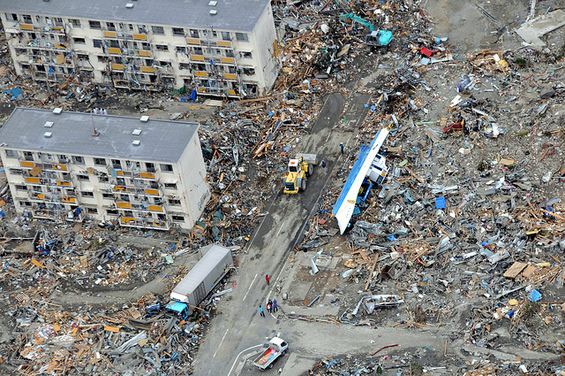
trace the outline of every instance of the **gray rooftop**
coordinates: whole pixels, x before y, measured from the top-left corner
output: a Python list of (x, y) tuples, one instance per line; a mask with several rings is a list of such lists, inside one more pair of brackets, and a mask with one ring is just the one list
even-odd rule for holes
[[(209, 0), (76, 0), (1, 0), (0, 5), (0, 11), (5, 12), (36, 14), (47, 16), (53, 16), (136, 23), (141, 24), (168, 25), (182, 27), (207, 28), (213, 27), (218, 30), (228, 30), (252, 32), (260, 16), (268, 5), (271, 0), (217, 0), (217, 6), (209, 6)], [(209, 14), (210, 9), (217, 9), (217, 15)], [(126, 3), (133, 3), (133, 8), (126, 8)]]
[[(37, 151), (49, 153), (125, 159), (171, 163), (176, 163), (193, 137), (197, 136), (198, 123), (176, 122), (150, 119), (146, 122), (142, 122), (139, 118), (71, 112), (64, 111), (59, 114), (54, 114), (52, 110), (24, 108), (16, 108), (0, 131), (0, 146), (7, 149)], [(99, 131), (99, 136), (93, 136), (93, 126)], [(142, 130), (138, 136), (131, 133), (136, 129)], [(54, 122), (52, 127), (45, 127), (45, 122)], [(131, 143), (135, 140), (139, 140), (140, 144), (136, 146)], [(45, 132), (51, 132), (51, 137), (46, 137)]]

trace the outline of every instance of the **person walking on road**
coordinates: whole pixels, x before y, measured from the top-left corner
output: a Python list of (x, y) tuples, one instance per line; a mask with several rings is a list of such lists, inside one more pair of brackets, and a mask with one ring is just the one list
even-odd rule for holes
[(270, 285), (270, 279), (268, 275), (266, 275), (265, 278), (267, 285)]
[(272, 302), (273, 301), (269, 300), (266, 306), (267, 308), (268, 313), (270, 313), (271, 315), (272, 311)]
[(323, 169), (324, 173), (326, 170), (326, 164), (325, 160), (322, 160), (321, 165)]
[(344, 154), (344, 147), (343, 143), (339, 143), (341, 144), (339, 145), (341, 150), (341, 154)]
[(263, 307), (260, 305), (258, 309), (259, 313), (262, 317), (265, 317), (265, 315)]
[(276, 298), (274, 299), (273, 300), (273, 312), (275, 312), (275, 314), (278, 310), (277, 302)]

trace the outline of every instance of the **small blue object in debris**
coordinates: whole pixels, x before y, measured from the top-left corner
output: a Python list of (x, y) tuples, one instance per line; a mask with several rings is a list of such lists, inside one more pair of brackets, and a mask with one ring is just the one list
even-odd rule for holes
[(513, 317), (514, 313), (514, 311), (513, 310), (509, 310), (506, 314), (505, 317), (509, 318), (509, 319)]
[(538, 302), (541, 298), (542, 297), (541, 293), (537, 290), (534, 289), (530, 294), (528, 297), (528, 299), (532, 302)]
[(445, 209), (446, 207), (446, 202), (445, 197), (440, 197), (435, 199), (436, 208), (439, 209)]

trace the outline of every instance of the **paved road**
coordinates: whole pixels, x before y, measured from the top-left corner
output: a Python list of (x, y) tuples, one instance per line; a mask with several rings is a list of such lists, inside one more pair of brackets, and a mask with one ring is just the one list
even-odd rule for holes
[[(346, 103), (340, 94), (332, 94), (327, 97), (317, 120), (313, 126), (311, 133), (304, 137), (296, 152), (316, 153), (327, 162), (327, 171), (323, 171), (321, 167), (316, 168), (313, 176), (309, 179), (306, 192), (296, 195), (286, 195), (278, 193), (267, 210), (270, 214), (265, 217), (245, 253), (240, 256), (240, 265), (237, 275), (232, 277), (236, 284), (235, 290), (220, 303), (218, 316), (213, 320), (206, 338), (199, 351), (194, 375), (201, 376), (236, 375), (241, 367), (240, 360), (252, 353), (258, 352), (266, 339), (285, 331), (288, 322), (281, 322), (271, 315), (263, 318), (258, 315), (257, 307), (269, 297), (276, 296), (277, 276), (290, 251), (301, 241), (311, 214), (317, 210), (317, 202), (321, 192), (331, 176), (331, 171), (340, 159), (339, 143), (346, 143), (353, 133), (338, 131), (332, 128), (340, 121)], [(352, 100), (345, 118), (354, 122), (362, 121), (367, 112), (364, 105), (369, 99), (369, 95), (357, 95)], [(271, 285), (267, 286), (265, 279), (265, 274), (271, 275)]]

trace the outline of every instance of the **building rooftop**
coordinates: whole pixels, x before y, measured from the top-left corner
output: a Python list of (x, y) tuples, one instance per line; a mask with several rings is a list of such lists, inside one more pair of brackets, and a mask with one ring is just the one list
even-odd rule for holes
[[(197, 135), (199, 123), (178, 122), (150, 119), (145, 123), (138, 118), (62, 111), (59, 115), (50, 110), (23, 108), (16, 108), (0, 131), (0, 146), (7, 149), (37, 151), (49, 153), (125, 159), (171, 163), (176, 163), (191, 140)], [(99, 136), (93, 136), (93, 128), (99, 132)], [(139, 145), (134, 145), (134, 141), (139, 141)], [(49, 128), (49, 122), (53, 123)]]
[[(0, 5), (0, 11), (5, 12), (36, 14), (47, 16), (53, 16), (122, 22), (129, 22), (139, 24), (168, 25), (181, 27), (212, 28), (219, 30), (230, 30), (252, 32), (260, 16), (269, 4), (270, 0), (218, 0), (215, 6), (209, 5), (210, 0), (98, 0), (24, 0), (1, 0)], [(215, 9), (218, 14), (210, 15), (210, 9)], [(129, 3), (134, 7), (125, 7)]]

